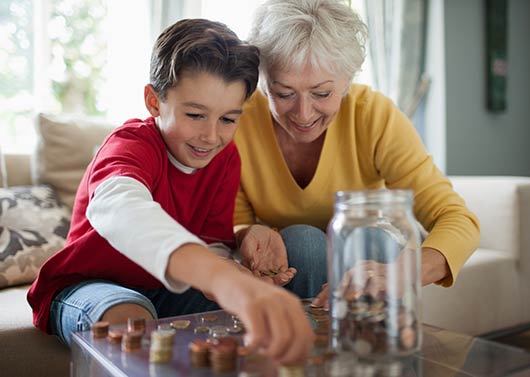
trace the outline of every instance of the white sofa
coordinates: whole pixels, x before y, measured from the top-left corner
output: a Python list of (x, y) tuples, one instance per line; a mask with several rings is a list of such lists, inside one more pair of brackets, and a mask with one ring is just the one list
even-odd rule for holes
[(481, 225), (481, 239), (479, 247), (466, 263), (453, 287), (448, 289), (432, 285), (423, 288), (423, 322), (472, 335), (482, 335), (490, 337), (527, 328), (530, 323), (530, 177), (496, 177), (480, 176), (478, 177), (451, 177), (455, 189), (465, 200), (468, 206), (479, 218)]
[[(464, 266), (454, 287), (448, 289), (435, 286), (423, 287), (423, 322), (474, 335), (478, 335), (518, 328), (530, 324), (530, 177), (452, 177), (455, 188), (464, 198), (471, 209), (480, 218), (482, 235), (480, 247)], [(63, 124), (40, 120), (40, 132), (41, 143), (37, 155), (5, 155), (8, 186), (30, 185), (40, 182), (49, 183), (56, 187), (63, 201), (69, 204), (93, 149), (109, 129)], [(44, 334), (32, 326), (31, 310), (26, 300), (28, 285), (0, 289), (0, 376), (65, 376), (69, 374), (69, 350), (53, 337)]]

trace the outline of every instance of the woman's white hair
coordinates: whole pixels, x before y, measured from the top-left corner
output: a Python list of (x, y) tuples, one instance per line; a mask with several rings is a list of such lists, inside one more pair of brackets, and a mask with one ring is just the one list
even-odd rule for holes
[(365, 45), (367, 37), (367, 27), (358, 15), (345, 2), (338, 0), (268, 0), (257, 8), (248, 40), (260, 49), (260, 68), (262, 79), (267, 81), (272, 70), (279, 69), (303, 69), (307, 61), (315, 68), (323, 69), (343, 75), (352, 81), (355, 75), (360, 69), (365, 57)]

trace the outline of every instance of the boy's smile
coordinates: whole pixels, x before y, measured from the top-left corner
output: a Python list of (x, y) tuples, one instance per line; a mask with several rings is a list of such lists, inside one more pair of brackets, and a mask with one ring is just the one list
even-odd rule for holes
[(191, 168), (203, 168), (232, 140), (241, 114), (246, 92), (244, 81), (225, 82), (221, 77), (209, 73), (185, 71), (180, 73), (178, 84), (167, 91), (165, 100), (161, 101), (154, 91), (153, 87), (149, 85), (145, 88), (146, 103), (151, 114), (159, 118), (158, 127), (169, 151), (180, 163)]

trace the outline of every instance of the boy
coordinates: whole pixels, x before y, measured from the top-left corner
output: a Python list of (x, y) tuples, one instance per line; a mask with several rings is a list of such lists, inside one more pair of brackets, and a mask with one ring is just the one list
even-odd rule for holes
[(78, 189), (72, 217), (71, 227), (65, 247), (45, 263), (27, 296), (34, 313), (34, 324), (42, 330), (57, 336), (69, 345), (72, 331), (88, 329), (94, 322), (104, 320), (112, 324), (125, 322), (130, 317), (156, 318), (215, 309), (217, 304), (204, 298), (203, 293), (240, 318), (248, 331), (248, 341), (251, 348), (261, 347), (265, 353), (281, 363), (300, 362), (307, 356), (314, 336), (297, 298), (284, 290), (259, 280), (243, 267), (218, 255), (234, 245), (232, 218), (240, 171), (239, 155), (232, 141), (244, 102), (256, 89), (260, 52), (254, 47), (243, 43), (224, 25), (206, 20), (181, 20), (168, 28), (157, 39), (152, 54), (149, 85), (144, 90), (145, 105), (152, 116), (146, 120), (132, 119), (114, 131), (105, 141), (88, 167)]

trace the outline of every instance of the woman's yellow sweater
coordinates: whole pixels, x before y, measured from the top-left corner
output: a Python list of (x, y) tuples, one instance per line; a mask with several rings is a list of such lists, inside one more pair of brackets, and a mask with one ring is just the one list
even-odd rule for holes
[(336, 191), (374, 189), (385, 187), (389, 189), (410, 189), (414, 191), (414, 215), (429, 233), (422, 246), (437, 249), (446, 257), (452, 274), (440, 283), (446, 286), (451, 285), (461, 267), (479, 244), (479, 224), (477, 219), (466, 207), (462, 198), (453, 191), (451, 183), (434, 164), (431, 156), (427, 153), (419, 136), (409, 120), (389, 99), (365, 86), (353, 84), (343, 100), (340, 109), (327, 130), (319, 162), (314, 176), (310, 183), (303, 189), (296, 183), (284, 160), (275, 136), (267, 98), (257, 91), (246, 104), (235, 139), (242, 161), (241, 183), (234, 215), (234, 224), (263, 223), (280, 229), (293, 224), (310, 224), (325, 230), (333, 214), (334, 195)]

